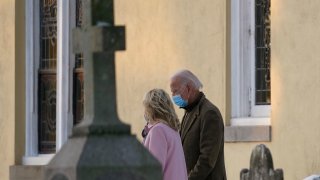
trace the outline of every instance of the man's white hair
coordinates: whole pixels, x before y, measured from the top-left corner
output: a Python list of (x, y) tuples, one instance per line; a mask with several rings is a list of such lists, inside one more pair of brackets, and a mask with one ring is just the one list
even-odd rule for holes
[(180, 70), (175, 73), (171, 78), (171, 79), (176, 78), (180, 78), (181, 82), (183, 83), (192, 85), (195, 89), (199, 90), (204, 87), (203, 86), (203, 85), (197, 77), (190, 71), (186, 69), (182, 69), (184, 70)]

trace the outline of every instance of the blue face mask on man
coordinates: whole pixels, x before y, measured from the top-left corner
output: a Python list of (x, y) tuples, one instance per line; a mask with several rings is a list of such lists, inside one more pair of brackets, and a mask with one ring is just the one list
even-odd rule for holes
[(188, 104), (189, 103), (180, 96), (182, 95), (176, 95), (172, 97), (173, 101), (177, 106), (182, 107), (186, 107)]

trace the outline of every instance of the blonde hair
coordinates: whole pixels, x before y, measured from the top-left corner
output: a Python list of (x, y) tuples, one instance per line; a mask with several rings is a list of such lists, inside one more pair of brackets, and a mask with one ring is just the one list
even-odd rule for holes
[(168, 126), (177, 131), (179, 130), (180, 123), (171, 101), (170, 97), (164, 90), (160, 89), (151, 89), (145, 96), (143, 102), (143, 104), (145, 108), (145, 115), (147, 119), (152, 120), (156, 120), (156, 119), (161, 122), (168, 125)]

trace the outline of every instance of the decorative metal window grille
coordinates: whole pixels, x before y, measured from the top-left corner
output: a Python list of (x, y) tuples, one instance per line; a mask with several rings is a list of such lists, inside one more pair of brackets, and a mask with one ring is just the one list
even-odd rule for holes
[(256, 56), (255, 67), (255, 105), (271, 105), (271, 92), (270, 81), (271, 83), (270, 74), (270, 17), (270, 0), (256, 0), (255, 5), (255, 45), (255, 52)]
[(40, 0), (40, 63), (38, 75), (39, 79), (38, 104), (38, 115), (39, 119), (38, 127), (39, 137), (38, 135), (39, 144), (39, 154), (55, 153), (56, 143), (56, 73), (57, 51), (57, 0)]
[[(82, 0), (76, 0), (76, 27), (81, 27), (83, 22), (82, 21)], [(77, 54), (76, 56), (76, 60), (75, 67), (78, 68), (83, 68), (83, 55), (81, 54)]]
[[(75, 59), (74, 79), (73, 102), (74, 125), (75, 125), (81, 122), (83, 118), (84, 114), (84, 88), (83, 69), (83, 63), (84, 57), (83, 59), (83, 54), (76, 54)], [(76, 26), (81, 28), (82, 24), (82, 0), (77, 0), (76, 3)]]

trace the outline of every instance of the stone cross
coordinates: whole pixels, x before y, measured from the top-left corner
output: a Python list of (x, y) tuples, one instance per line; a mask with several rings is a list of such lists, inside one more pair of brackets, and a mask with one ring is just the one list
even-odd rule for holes
[(114, 26), (113, 17), (113, 0), (91, 0), (93, 1), (83, 0), (83, 24), (82, 28), (77, 28), (73, 31), (74, 53), (84, 53), (84, 106), (85, 116), (83, 121), (79, 126), (74, 129), (74, 134), (85, 133), (111, 133), (129, 133), (130, 131), (129, 127), (119, 121), (116, 111), (115, 74), (114, 60), (115, 58), (115, 50), (125, 50), (125, 27), (121, 26)]
[(283, 180), (283, 170), (281, 169), (274, 170), (273, 166), (273, 162), (271, 154), (269, 150), (265, 145), (261, 144), (257, 146), (256, 146), (254, 150), (252, 152), (250, 162), (250, 170), (246, 169), (243, 169), (240, 174), (240, 179), (243, 180)]
[(125, 27), (114, 26), (113, 17), (113, 0), (82, 0), (83, 14), (83, 24), (82, 28), (73, 30), (74, 49), (74, 53), (84, 53), (84, 78), (85, 104), (84, 119), (78, 126), (74, 127), (72, 135), (50, 162), (43, 173), (43, 179), (50, 180), (128, 180), (158, 180), (162, 179), (162, 171), (160, 163), (150, 154), (134, 136), (130, 135), (130, 126), (123, 123), (118, 119), (116, 108), (115, 69), (114, 65), (115, 51), (125, 49)]

